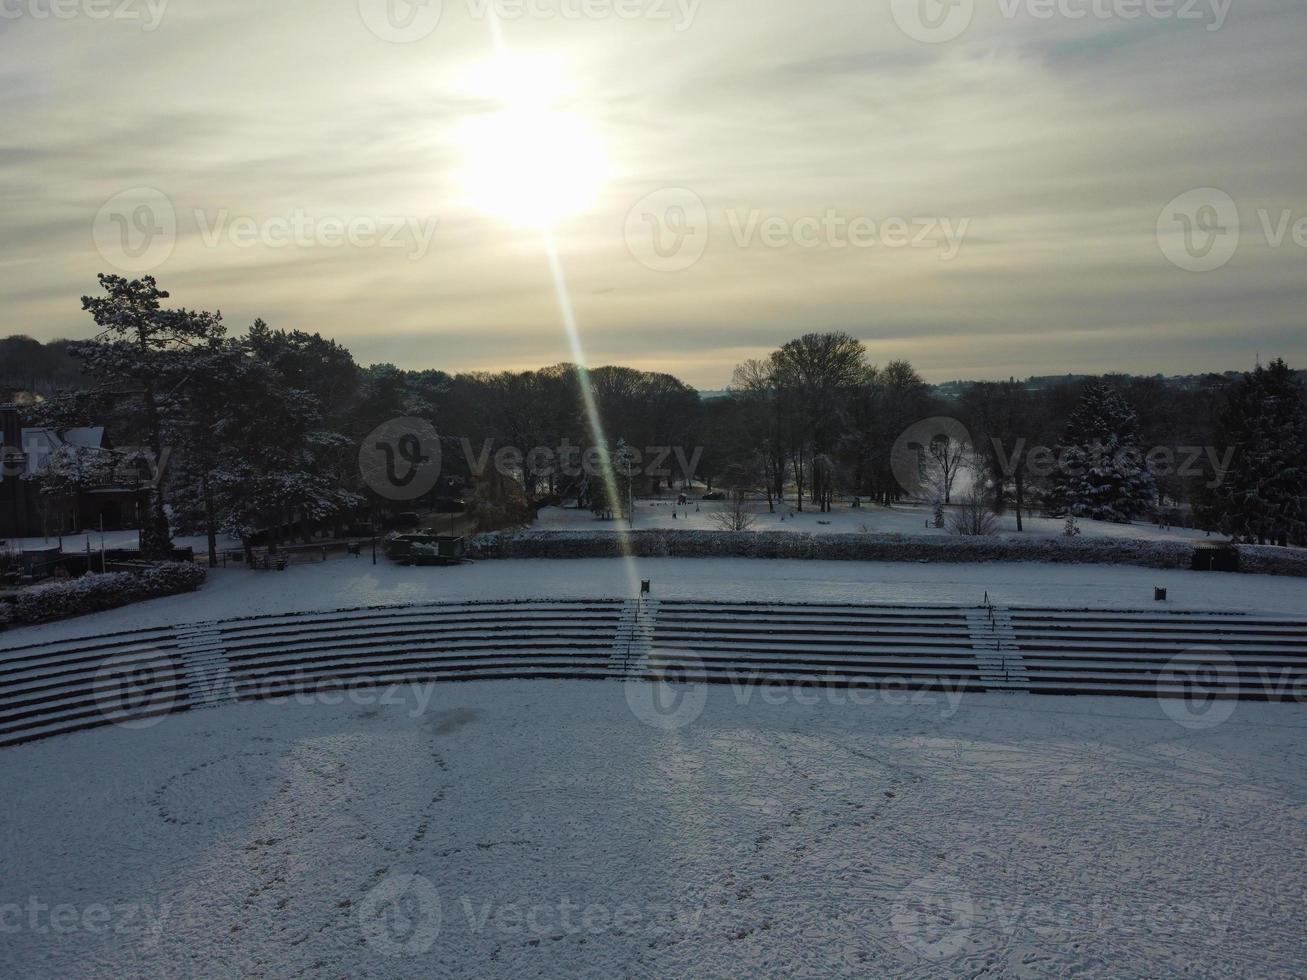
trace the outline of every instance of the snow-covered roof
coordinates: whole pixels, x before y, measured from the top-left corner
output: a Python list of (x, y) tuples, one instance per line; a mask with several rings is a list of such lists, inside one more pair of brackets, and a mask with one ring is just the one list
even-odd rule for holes
[(84, 448), (102, 448), (105, 430), (103, 426), (73, 428), (66, 430), (63, 435), (63, 442), (69, 445)]

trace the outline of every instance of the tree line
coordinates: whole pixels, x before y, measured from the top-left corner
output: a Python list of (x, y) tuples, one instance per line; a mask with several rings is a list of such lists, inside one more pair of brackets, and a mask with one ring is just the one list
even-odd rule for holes
[[(737, 367), (725, 397), (705, 399), (674, 376), (612, 365), (584, 371), (565, 363), (530, 371), (455, 373), (356, 363), (348, 349), (316, 333), (274, 329), (259, 319), (241, 334), (229, 333), (220, 313), (171, 307), (155, 279), (100, 275), (100, 292), (81, 301), (100, 332), (90, 340), (59, 343), (80, 368), (74, 381), (56, 361), (60, 391), (26, 411), (30, 422), (62, 428), (99, 423), (165, 465), (157, 487), (147, 487), (142, 550), (162, 555), (175, 532), (207, 534), (212, 552), (219, 532), (274, 544), (296, 533), (370, 519), (393, 505), (367, 488), (358, 471), (358, 445), (372, 429), (398, 416), (428, 420), (443, 437), (441, 482), (431, 494), (465, 498), (480, 528), (529, 522), (535, 506), (569, 499), (584, 507), (606, 495), (603, 482), (576, 477), (536, 447), (590, 446), (594, 436), (581, 385), (589, 385), (611, 459), (627, 447), (680, 447), (700, 483), (728, 489), (760, 506), (831, 509), (841, 497), (889, 507), (909, 497), (991, 513), (1042, 514), (1124, 521), (1152, 515), (1227, 533), (1242, 540), (1307, 544), (1307, 413), (1301, 379), (1280, 360), (1236, 379), (1211, 374), (1184, 388), (1157, 378), (1110, 376), (1036, 388), (1014, 381), (973, 383), (954, 398), (941, 398), (906, 360), (873, 365), (862, 342), (840, 332), (808, 333)], [(966, 436), (936, 435), (904, 446), (902, 434), (932, 417), (959, 422)], [(518, 450), (512, 472), (477, 466), (475, 460), (506, 446)], [(656, 492), (692, 474), (640, 476), (639, 493)], [(83, 477), (65, 468), (53, 485), (65, 490)], [(919, 483), (904, 480), (904, 452)]]

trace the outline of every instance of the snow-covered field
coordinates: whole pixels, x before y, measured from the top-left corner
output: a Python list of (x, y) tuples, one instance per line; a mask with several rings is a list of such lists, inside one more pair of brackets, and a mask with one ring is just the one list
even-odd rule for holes
[(1179, 728), (1151, 701), (989, 695), (902, 705), (878, 696), (863, 704), (712, 689), (697, 720), (672, 732), (642, 724), (622, 682), (473, 682), (398, 693), (393, 704), (246, 704), (170, 717), (145, 730), (102, 730), (1, 751), (0, 976), (20, 978), (302, 976), (306, 977), (807, 976), (1302, 976), (1307, 968), (1303, 857), (1307, 849), (1307, 713), (1301, 705), (1240, 704), (1231, 720), (1205, 732)]
[[(931, 508), (905, 503), (891, 508), (869, 505), (855, 509), (841, 501), (829, 515), (810, 510), (799, 513), (788, 504), (769, 514), (765, 503), (755, 505), (755, 530), (824, 533), (893, 533), (948, 536), (950, 531), (933, 527)], [(717, 530), (711, 515), (722, 508), (722, 503), (692, 499), (686, 507), (675, 506), (674, 498), (636, 501), (636, 529)], [(1082, 519), (1079, 524), (1083, 536), (1147, 540), (1207, 540), (1205, 532), (1181, 528), (1164, 529), (1149, 523), (1116, 524)], [(627, 522), (599, 521), (586, 509), (550, 507), (541, 510), (532, 530), (614, 530), (627, 527)], [(1060, 518), (1023, 517), (1026, 535), (1062, 535), (1065, 524)], [(79, 552), (101, 548), (101, 533), (93, 531), (62, 536), (64, 551)], [(135, 548), (138, 543), (138, 531), (105, 532), (102, 539), (106, 548)], [(57, 547), (59, 536), (9, 539), (8, 545), (25, 549)], [(204, 536), (174, 537), (176, 547), (193, 547), (198, 555), (208, 548)], [(996, 527), (999, 533), (1016, 533), (1016, 517), (1009, 513), (997, 519)], [(218, 542), (221, 549), (240, 548), (239, 541), (222, 535)]]
[[(890, 508), (872, 505), (855, 508), (842, 501), (827, 515), (815, 510), (796, 512), (790, 504), (769, 513), (765, 503), (753, 505), (755, 531), (788, 531), (818, 533), (889, 533), (948, 536), (949, 529), (934, 528), (932, 508), (904, 503)], [(723, 503), (693, 499), (685, 506), (676, 506), (673, 499), (635, 501), (635, 529), (717, 530), (712, 516), (723, 508)], [(1109, 522), (1082, 520), (1078, 523), (1083, 536), (1143, 540), (1209, 540), (1205, 532), (1181, 528), (1161, 528), (1149, 523), (1114, 524)], [(532, 530), (614, 530), (628, 527), (628, 522), (597, 520), (589, 510), (553, 507), (542, 509)], [(1064, 520), (1032, 516), (1023, 519), (1026, 535), (1059, 536), (1064, 532)], [(997, 533), (1016, 533), (1016, 517), (1010, 513), (996, 519)]]
[[(148, 601), (91, 616), (0, 632), (0, 648), (58, 637), (274, 613), (473, 599), (630, 597), (644, 578), (651, 581), (655, 597), (733, 600), (894, 603), (981, 604), (987, 594), (995, 604), (1127, 608), (1251, 610), (1294, 614), (1307, 609), (1307, 579), (1275, 576), (1211, 573), (1118, 566), (1033, 563), (931, 563), (724, 559), (641, 559), (497, 560), (450, 568), (414, 568), (395, 565), (382, 558), (375, 567), (367, 556), (292, 566), (284, 572), (254, 572), (242, 567), (212, 570), (207, 583), (197, 592)], [(1153, 587), (1168, 588), (1168, 602), (1153, 602)]]

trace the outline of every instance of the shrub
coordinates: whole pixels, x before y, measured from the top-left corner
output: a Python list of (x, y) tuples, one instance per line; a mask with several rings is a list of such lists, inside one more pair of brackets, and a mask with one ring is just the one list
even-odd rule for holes
[(165, 563), (153, 566), (139, 574), (120, 572), (101, 574), (91, 573), (76, 579), (36, 586), (19, 592), (11, 606), (12, 622), (25, 624), (45, 622), (115, 608), (143, 600), (195, 590), (206, 578), (204, 567), (187, 563)]
[(996, 522), (991, 497), (980, 488), (972, 487), (963, 497), (951, 516), (950, 529), (953, 534), (963, 536), (987, 536), (993, 534), (996, 528)]
[[(1181, 569), (1190, 568), (1194, 544), (1187, 542), (1075, 537), (967, 536), (946, 537), (885, 534), (816, 534), (766, 531), (747, 534), (724, 531), (647, 529), (624, 534), (634, 557), (732, 557), (869, 561), (954, 562), (1005, 562), (1019, 561), (1112, 564)], [(619, 557), (623, 554), (618, 534), (599, 531), (518, 531), (480, 535), (469, 540), (467, 557), (478, 559), (511, 558), (594, 558)], [(1307, 552), (1240, 546), (1243, 571), (1307, 577)]]

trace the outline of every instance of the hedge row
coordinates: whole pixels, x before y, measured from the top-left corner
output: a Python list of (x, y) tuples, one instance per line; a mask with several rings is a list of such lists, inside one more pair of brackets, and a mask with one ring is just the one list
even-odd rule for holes
[(11, 622), (18, 624), (40, 623), (119, 607), (143, 600), (193, 591), (203, 583), (207, 574), (204, 568), (196, 564), (174, 562), (155, 565), (139, 574), (120, 572), (101, 574), (92, 573), (70, 580), (35, 586), (21, 591), (12, 602), (0, 606), (0, 625), (4, 624), (6, 611)]
[[(878, 534), (820, 534), (781, 532), (744, 532), (638, 529), (625, 536), (636, 557), (741, 557), (765, 559), (810, 559), (858, 561), (965, 562), (1036, 562), (1118, 564), (1157, 568), (1190, 568), (1194, 544), (1180, 541), (1144, 541), (1128, 539), (1002, 536), (975, 537)], [(534, 558), (604, 558), (621, 556), (619, 536), (611, 531), (500, 531), (469, 539), (468, 557), (483, 559)], [(1243, 571), (1307, 577), (1307, 553), (1280, 549), (1240, 546)]]

